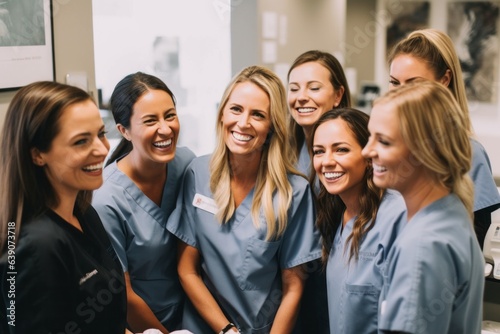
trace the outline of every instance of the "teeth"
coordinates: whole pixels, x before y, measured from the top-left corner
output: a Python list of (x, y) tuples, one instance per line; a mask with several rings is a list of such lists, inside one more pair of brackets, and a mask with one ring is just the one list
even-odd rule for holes
[(379, 172), (383, 172), (387, 171), (387, 168), (378, 165), (373, 163), (373, 165), (372, 163), (374, 171)]
[(103, 168), (103, 162), (100, 163), (83, 167), (82, 169), (85, 171), (91, 172), (95, 171), (100, 170)]
[(330, 179), (335, 179), (340, 177), (345, 173), (339, 172), (325, 172), (324, 174), (325, 178)]
[(242, 141), (248, 141), (252, 139), (252, 136), (248, 135), (238, 134), (240, 133), (233, 132), (232, 134), (235, 139)]
[(316, 110), (315, 108), (297, 108), (297, 111), (300, 113), (305, 113), (312, 112)]
[(160, 142), (153, 143), (154, 146), (159, 147), (166, 147), (170, 145), (171, 145), (172, 141), (172, 139), (168, 139), (168, 140)]

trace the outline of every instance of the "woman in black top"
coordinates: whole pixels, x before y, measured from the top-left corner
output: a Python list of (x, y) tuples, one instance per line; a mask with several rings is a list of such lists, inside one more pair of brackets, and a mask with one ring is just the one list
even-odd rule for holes
[(87, 93), (77, 88), (53, 82), (37, 82), (20, 89), (14, 97), (8, 109), (1, 137), (0, 156), (0, 181), (2, 188), (0, 195), (0, 266), (1, 280), (0, 333), (82, 333), (96, 334), (129, 333), (126, 329), (126, 300), (123, 274), (98, 215), (90, 205), (92, 191), (102, 185), (102, 168), (109, 146), (98, 108)]

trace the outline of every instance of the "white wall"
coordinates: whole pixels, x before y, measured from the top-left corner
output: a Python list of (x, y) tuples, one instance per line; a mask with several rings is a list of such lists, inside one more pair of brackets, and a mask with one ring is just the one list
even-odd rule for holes
[[(230, 30), (230, 5), (225, 5), (226, 1), (193, 0), (189, 1), (165, 0), (94, 0), (94, 30), (96, 73), (97, 88), (102, 89), (103, 101), (107, 102), (116, 84), (128, 74), (140, 71), (159, 76), (153, 71), (153, 42), (157, 36), (163, 36), (177, 38), (179, 42), (180, 82), (182, 89), (187, 91), (186, 103), (178, 103), (177, 108), (181, 125), (180, 146), (187, 146), (198, 155), (209, 153), (213, 150), (215, 134), (215, 125), (216, 109), (224, 89), (231, 77)], [(163, 79), (179, 98), (181, 88), (174, 89), (171, 81)]]

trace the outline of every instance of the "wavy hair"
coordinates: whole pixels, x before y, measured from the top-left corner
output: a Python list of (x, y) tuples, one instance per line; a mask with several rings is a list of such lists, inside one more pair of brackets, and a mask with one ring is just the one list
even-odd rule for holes
[[(172, 92), (162, 80), (152, 75), (140, 72), (136, 72), (128, 75), (118, 82), (114, 89), (110, 99), (110, 107), (115, 123), (120, 124), (125, 128), (129, 129), (134, 106), (141, 96), (151, 90), (161, 90), (167, 93), (172, 98), (175, 107), (176, 101)], [(133, 149), (132, 143), (124, 138), (122, 138), (116, 148), (112, 153), (107, 161), (106, 166), (127, 154)]]
[(388, 58), (389, 64), (399, 55), (403, 54), (412, 56), (425, 61), (433, 72), (436, 78), (442, 78), (448, 69), (451, 73), (451, 80), (448, 87), (460, 105), (465, 123), (469, 136), (473, 135), (472, 123), (470, 119), (465, 86), (460, 63), (452, 41), (450, 37), (441, 31), (434, 29), (423, 29), (414, 31), (394, 46), (390, 53)]
[[(223, 225), (233, 216), (235, 209), (234, 197), (230, 191), (231, 169), (229, 161), (229, 150), (225, 144), (222, 120), (224, 110), (231, 94), (238, 83), (250, 82), (258, 86), (268, 95), (270, 103), (269, 112), (271, 123), (271, 134), (263, 147), (260, 164), (256, 181), (251, 211), (254, 225), (259, 228), (259, 216), (262, 211), (268, 225), (266, 240), (276, 239), (282, 235), (287, 225), (287, 212), (292, 200), (292, 189), (288, 179), (287, 173), (298, 173), (290, 162), (291, 150), (288, 144), (287, 119), (288, 114), (287, 109), (286, 91), (280, 79), (272, 71), (260, 66), (251, 66), (244, 69), (232, 79), (223, 94), (218, 111), (216, 127), (216, 146), (210, 162), (210, 187), (219, 209), (216, 216)], [(273, 194), (277, 197), (276, 208), (273, 207)]]
[[(317, 50), (311, 50), (305, 52), (297, 57), (292, 64), (288, 72), (287, 77), (288, 82), (292, 70), (305, 63), (314, 62), (318, 63), (326, 68), (330, 74), (330, 81), (335, 90), (339, 90), (340, 88), (344, 88), (344, 92), (340, 102), (337, 108), (347, 107), (351, 107), (351, 96), (347, 80), (342, 66), (336, 57), (329, 53)], [(291, 117), (289, 117), (288, 124), (290, 136), (290, 142), (293, 148), (296, 160), (305, 141), (305, 136), (301, 126)]]
[[(350, 244), (349, 255), (349, 262), (353, 259), (358, 259), (360, 246), (365, 235), (373, 228), (378, 210), (384, 191), (375, 185), (372, 178), (373, 170), (371, 166), (366, 169), (362, 182), (362, 188), (359, 195), (360, 211), (354, 221), (352, 232), (347, 238), (346, 247)], [(320, 182), (319, 192), (316, 197), (317, 213), (316, 224), (322, 235), (322, 260), (324, 265), (326, 265), (336, 232), (341, 225), (342, 217), (346, 207), (339, 195), (330, 194), (326, 189), (324, 185)], [(332, 120), (339, 119), (343, 120), (352, 132), (361, 148), (367, 144), (370, 135), (368, 129), (369, 116), (365, 113), (356, 109), (350, 108), (336, 108), (323, 114), (314, 125), (311, 138), (311, 143), (307, 146), (312, 147), (314, 135), (319, 126), (324, 123)]]
[[(49, 81), (43, 81), (30, 84), (20, 89), (14, 96), (8, 107), (1, 135), (0, 152), (0, 181), (2, 188), (0, 195), (0, 201), (2, 208), (0, 215), (0, 254), (5, 250), (8, 231), (15, 225), (16, 239), (22, 223), (42, 214), (49, 208), (58, 206), (60, 200), (58, 196), (46, 175), (43, 167), (34, 164), (31, 153), (31, 149), (35, 148), (42, 152), (46, 152), (51, 149), (52, 141), (60, 131), (59, 120), (62, 114), (69, 106), (89, 100), (93, 101), (88, 93), (76, 87)], [(90, 205), (93, 191), (80, 191), (77, 196), (76, 205), (82, 212)]]
[(473, 216), (473, 184), (468, 173), (471, 167), (472, 150), (467, 129), (467, 120), (458, 103), (453, 96), (449, 89), (436, 82), (423, 79), (416, 79), (415, 81), (392, 90), (374, 101), (374, 105), (383, 104), (389, 104), (397, 110), (402, 136), (412, 155), (427, 171), (432, 181), (445, 187), (458, 196), (465, 206), (472, 218)]

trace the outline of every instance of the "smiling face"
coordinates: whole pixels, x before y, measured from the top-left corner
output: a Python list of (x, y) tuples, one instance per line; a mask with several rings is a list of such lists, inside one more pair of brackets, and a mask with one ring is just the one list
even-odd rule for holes
[(371, 112), (368, 128), (370, 132), (370, 138), (362, 153), (364, 157), (372, 159), (373, 173), (373, 178), (374, 182), (378, 187), (394, 189), (404, 193), (409, 186), (419, 178), (419, 175), (422, 170), (411, 154), (409, 149), (404, 140), (401, 131), (398, 114), (395, 106), (390, 103), (379, 103), (374, 106)]
[(60, 131), (54, 138), (47, 152), (40, 152), (36, 149), (32, 149), (32, 155), (34, 162), (38, 165), (43, 166), (48, 179), (59, 197), (68, 196), (76, 196), (80, 190), (94, 190), (100, 187), (103, 181), (102, 176), (103, 163), (109, 150), (109, 144), (105, 135), (104, 125), (98, 109), (91, 100), (71, 105), (62, 111), (58, 126)]
[(336, 118), (325, 122), (318, 126), (314, 134), (313, 145), (313, 160), (314, 168), (319, 179), (329, 193), (339, 195), (345, 203), (349, 202), (353, 198), (357, 198), (362, 188), (362, 183), (368, 164), (365, 158), (361, 155), (362, 148), (351, 129), (344, 120), (340, 118)]
[(247, 81), (235, 85), (224, 107), (221, 121), (223, 126), (223, 130), (225, 143), (232, 155), (242, 155), (247, 156), (255, 154), (260, 154), (267, 136), (271, 129), (270, 108), (270, 103), (269, 98), (265, 91), (253, 83)]
[(123, 136), (132, 142), (133, 148), (130, 154), (135, 159), (144, 163), (165, 164), (169, 162), (175, 157), (176, 145), (180, 129), (180, 125), (174, 103), (170, 95), (162, 90), (148, 90), (140, 97), (134, 105), (130, 122), (130, 127), (127, 129), (119, 125), (118, 127)]
[(339, 105), (343, 94), (343, 89), (336, 91), (331, 82), (330, 73), (328, 69), (317, 62), (308, 62), (298, 66), (291, 71), (289, 76), (288, 101), (290, 112), (295, 121), (307, 131), (311, 128), (321, 115)]

